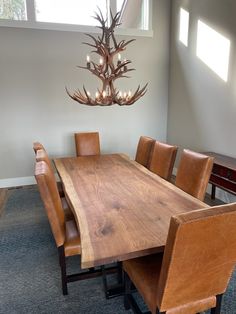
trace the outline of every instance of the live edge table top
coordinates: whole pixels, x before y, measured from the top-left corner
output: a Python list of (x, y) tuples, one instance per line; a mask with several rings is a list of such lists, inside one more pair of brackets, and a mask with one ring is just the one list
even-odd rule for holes
[(176, 187), (125, 156), (121, 154), (106, 155), (82, 157), (62, 158), (54, 160), (59, 175), (63, 183), (66, 196), (69, 202), (80, 230), (82, 251), (81, 268), (87, 268), (124, 260), (163, 251), (166, 241), (171, 216), (193, 210), (208, 207), (206, 204), (187, 194)]

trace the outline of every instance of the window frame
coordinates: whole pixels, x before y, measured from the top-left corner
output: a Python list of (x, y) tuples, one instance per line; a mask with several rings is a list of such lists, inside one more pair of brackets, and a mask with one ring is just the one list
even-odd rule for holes
[[(60, 23), (42, 22), (36, 21), (35, 8), (34, 0), (26, 0), (26, 10), (27, 20), (16, 20), (0, 19), (0, 27), (24, 28), (29, 29), (49, 30), (58, 31), (65, 31), (87, 33), (100, 33), (100, 29), (94, 26), (69, 24)], [(140, 36), (149, 37), (153, 37), (152, 22), (152, 0), (148, 0), (149, 17), (148, 30), (137, 29), (131, 28), (116, 28), (116, 35)], [(111, 0), (111, 8), (113, 5), (113, 0)]]

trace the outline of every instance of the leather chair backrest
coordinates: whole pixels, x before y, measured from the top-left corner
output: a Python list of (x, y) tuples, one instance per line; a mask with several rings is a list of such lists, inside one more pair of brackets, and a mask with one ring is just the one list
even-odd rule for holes
[(37, 162), (44, 161), (45, 161), (53, 174), (54, 174), (54, 170), (50, 159), (49, 158), (49, 157), (45, 149), (39, 149), (38, 151), (37, 149), (36, 155), (35, 157)]
[(99, 132), (84, 132), (82, 133), (75, 133), (74, 135), (75, 137), (76, 153), (77, 156), (85, 156), (96, 155), (100, 155), (100, 145)]
[(35, 176), (39, 190), (49, 221), (51, 228), (57, 247), (62, 246), (65, 240), (65, 217), (57, 187), (55, 178), (48, 165), (45, 161), (36, 162), (35, 169)]
[(188, 310), (188, 306), (193, 305), (195, 301), (200, 301), (224, 293), (226, 289), (236, 262), (236, 203), (184, 213), (171, 218), (170, 226), (166, 244), (157, 292), (157, 305), (160, 311), (163, 312), (175, 307), (184, 306), (185, 310), (184, 313), (193, 313), (193, 311)]
[(149, 137), (145, 136), (141, 136), (138, 143), (136, 152), (135, 161), (144, 166), (145, 167), (149, 167), (149, 163), (150, 163), (153, 146), (155, 142), (155, 140)]
[(150, 163), (149, 170), (155, 173), (161, 177), (169, 181), (170, 181), (173, 169), (177, 151), (177, 146), (173, 146), (168, 144), (156, 141), (154, 145)]
[(213, 158), (205, 155), (188, 150), (183, 150), (183, 151), (177, 172), (175, 184), (178, 187), (189, 194), (201, 200), (204, 200), (205, 195), (211, 172), (213, 165)]
[(33, 145), (33, 149), (35, 153), (36, 154), (38, 150), (42, 149), (45, 150), (44, 146), (39, 142), (34, 142)]

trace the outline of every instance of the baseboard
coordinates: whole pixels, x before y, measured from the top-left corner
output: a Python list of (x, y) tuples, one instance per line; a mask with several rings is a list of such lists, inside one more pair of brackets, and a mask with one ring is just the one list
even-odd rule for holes
[(36, 182), (34, 176), (30, 176), (26, 177), (11, 178), (5, 179), (0, 179), (0, 188), (7, 188), (11, 187), (24, 186), (29, 185), (36, 184)]

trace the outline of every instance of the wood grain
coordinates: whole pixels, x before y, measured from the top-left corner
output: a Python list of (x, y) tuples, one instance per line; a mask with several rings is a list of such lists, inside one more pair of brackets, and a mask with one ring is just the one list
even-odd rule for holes
[(170, 183), (162, 179), (134, 161), (130, 160), (122, 155), (115, 154), (109, 155), (56, 159), (55, 164), (64, 186), (66, 196), (72, 207), (81, 233), (82, 251), (82, 268), (96, 266), (162, 251), (165, 245), (171, 216), (179, 213), (207, 207), (207, 205), (187, 194)]

